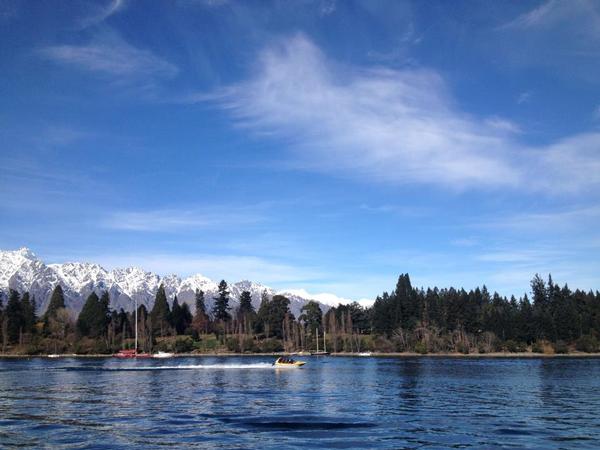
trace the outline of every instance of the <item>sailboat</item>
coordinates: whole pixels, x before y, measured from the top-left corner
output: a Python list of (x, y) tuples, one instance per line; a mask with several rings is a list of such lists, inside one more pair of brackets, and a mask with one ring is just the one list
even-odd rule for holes
[(138, 343), (138, 315), (137, 298), (135, 301), (135, 342), (134, 349), (122, 349), (117, 353), (112, 356), (122, 358), (150, 358), (153, 356), (148, 353), (137, 353)]
[(316, 330), (316, 340), (317, 348), (316, 352), (311, 352), (311, 355), (316, 356), (323, 356), (328, 355), (331, 353), (327, 352), (326, 346), (326, 342), (325, 337), (326, 339), (325, 332), (325, 328), (323, 334), (323, 339), (324, 349), (323, 351), (319, 351), (319, 338), (318, 327)]

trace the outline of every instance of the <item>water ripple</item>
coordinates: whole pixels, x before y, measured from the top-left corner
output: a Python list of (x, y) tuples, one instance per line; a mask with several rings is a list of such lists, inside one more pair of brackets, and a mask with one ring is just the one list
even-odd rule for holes
[(272, 370), (271, 359), (263, 357), (225, 358), (204, 357), (200, 359), (177, 358), (177, 365), (169, 361), (125, 361), (113, 359), (17, 360), (0, 360), (0, 447), (18, 446), (76, 448), (161, 448), (166, 446), (208, 448), (507, 448), (600, 447), (600, 402), (599, 359), (468, 360), (447, 358), (307, 358), (308, 364), (300, 370)]

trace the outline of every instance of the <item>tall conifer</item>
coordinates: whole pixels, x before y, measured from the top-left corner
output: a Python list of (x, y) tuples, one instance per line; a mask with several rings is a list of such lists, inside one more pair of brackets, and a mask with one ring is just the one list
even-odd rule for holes
[(228, 321), (232, 318), (229, 313), (229, 295), (228, 286), (225, 280), (222, 280), (218, 287), (218, 296), (214, 298), (214, 304), (212, 312), (215, 320), (224, 322)]
[(164, 336), (168, 333), (170, 320), (170, 310), (163, 283), (161, 284), (157, 291), (154, 304), (150, 316), (154, 333), (155, 332), (159, 332), (160, 336)]

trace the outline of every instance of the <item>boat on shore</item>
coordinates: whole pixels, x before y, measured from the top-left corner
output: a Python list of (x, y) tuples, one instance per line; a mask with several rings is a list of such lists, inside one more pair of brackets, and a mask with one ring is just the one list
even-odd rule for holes
[(326, 346), (326, 341), (325, 330), (323, 333), (323, 339), (324, 349), (323, 351), (319, 351), (319, 338), (318, 327), (316, 330), (316, 344), (317, 348), (315, 352), (311, 352), (312, 357), (313, 356), (326, 356), (331, 354), (327, 351)]
[(148, 353), (139, 353), (134, 349), (126, 350), (125, 349), (121, 350), (112, 356), (119, 358), (150, 358), (154, 356)]
[(170, 358), (174, 356), (174, 353), (165, 352), (161, 351), (159, 351), (151, 356), (154, 358), (162, 359), (166, 358)]
[(360, 352), (359, 351), (358, 356), (363, 357), (368, 357), (372, 356), (372, 352), (368, 351), (366, 352)]
[(137, 299), (135, 305), (135, 338), (134, 349), (122, 349), (112, 356), (125, 359), (142, 358), (151, 358), (154, 356), (149, 353), (138, 353), (137, 348), (138, 350), (138, 316)]

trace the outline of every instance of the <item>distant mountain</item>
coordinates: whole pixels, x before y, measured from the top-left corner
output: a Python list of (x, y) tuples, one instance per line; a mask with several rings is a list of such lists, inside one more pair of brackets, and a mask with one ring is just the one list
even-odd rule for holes
[[(118, 309), (133, 310), (135, 300), (140, 304), (145, 304), (148, 308), (152, 307), (157, 289), (162, 282), (171, 303), (175, 293), (180, 302), (186, 302), (194, 310), (194, 296), (196, 288), (204, 291), (207, 307), (212, 309), (213, 299), (217, 292), (217, 282), (198, 274), (183, 279), (176, 275), (162, 276), (133, 267), (108, 271), (99, 265), (91, 263), (70, 262), (61, 264), (46, 264), (39, 259), (27, 247), (14, 251), (0, 251), (0, 290), (6, 295), (9, 288), (22, 292), (28, 291), (35, 296), (38, 306), (38, 313), (45, 311), (51, 292), (58, 283), (64, 289), (66, 306), (77, 313), (81, 310), (87, 296), (93, 291), (97, 293), (108, 290), (111, 300), (111, 308)], [(276, 291), (259, 283), (248, 281), (240, 281), (229, 285), (232, 309), (237, 306), (241, 292), (245, 290), (251, 292), (253, 305), (258, 309), (262, 292), (266, 290), (269, 297), (278, 294), (285, 295), (291, 302), (290, 309), (297, 317), (302, 306), (310, 300), (319, 302), (324, 312), (332, 306), (351, 302), (331, 294), (320, 294), (312, 295), (303, 290)]]

